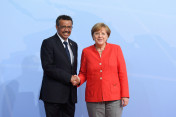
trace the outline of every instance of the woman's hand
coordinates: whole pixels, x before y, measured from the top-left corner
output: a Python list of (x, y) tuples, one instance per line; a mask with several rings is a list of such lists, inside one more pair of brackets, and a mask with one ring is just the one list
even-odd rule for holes
[(130, 99), (126, 97), (122, 97), (121, 101), (122, 103), (123, 108), (124, 107), (128, 105), (129, 100)]

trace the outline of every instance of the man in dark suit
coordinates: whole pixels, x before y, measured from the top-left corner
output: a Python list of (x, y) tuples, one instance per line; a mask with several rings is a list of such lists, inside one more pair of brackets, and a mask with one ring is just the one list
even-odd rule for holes
[(44, 40), (41, 47), (41, 59), (43, 71), (44, 71), (43, 78), (40, 95), (40, 99), (44, 101), (44, 103), (46, 114), (47, 117), (74, 117), (75, 108), (75, 104), (77, 101), (77, 88), (74, 83), (79, 82), (79, 78), (75, 76), (77, 73), (77, 50), (78, 48), (76, 43), (70, 39), (67, 38), (71, 35), (72, 28), (73, 22), (71, 17), (66, 15), (60, 15), (56, 20), (56, 25), (57, 33), (53, 36), (49, 38)]

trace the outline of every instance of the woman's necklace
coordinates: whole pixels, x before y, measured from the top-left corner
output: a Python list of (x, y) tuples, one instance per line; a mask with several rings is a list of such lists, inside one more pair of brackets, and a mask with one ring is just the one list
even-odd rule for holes
[(102, 53), (105, 48), (106, 44), (104, 47), (100, 48), (96, 47), (96, 44), (95, 47), (98, 52), (100, 56), (100, 58), (101, 58)]
[(101, 50), (96, 50), (99, 52), (101, 52), (105, 49)]
[(102, 52), (105, 48), (106, 44), (103, 46), (105, 47), (99, 48), (95, 45), (95, 47), (98, 52)]

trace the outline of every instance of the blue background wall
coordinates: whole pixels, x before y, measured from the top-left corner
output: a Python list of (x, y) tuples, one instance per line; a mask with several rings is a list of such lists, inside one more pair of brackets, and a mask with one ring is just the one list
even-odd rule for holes
[[(95, 0), (73, 0), (75, 1), (67, 0), (1, 0), (0, 11), (1, 16), (0, 21), (0, 117), (45, 117), (43, 102), (38, 100), (42, 77), (42, 70), (40, 60), (40, 47), (43, 39), (47, 38), (55, 34), (55, 20), (59, 15), (64, 14), (70, 15), (74, 21), (72, 34), (70, 38), (76, 41), (79, 46), (79, 65), (82, 49), (94, 43), (91, 38), (90, 31), (93, 25), (98, 22), (104, 22), (109, 26), (112, 32), (108, 42), (117, 44), (121, 46), (123, 51), (127, 66), (131, 99), (128, 106), (124, 108), (123, 117), (176, 117), (176, 103), (175, 99), (176, 95), (176, 27), (176, 0)], [(76, 117), (88, 117), (85, 102), (84, 103), (85, 84), (78, 89), (78, 102), (76, 106)]]

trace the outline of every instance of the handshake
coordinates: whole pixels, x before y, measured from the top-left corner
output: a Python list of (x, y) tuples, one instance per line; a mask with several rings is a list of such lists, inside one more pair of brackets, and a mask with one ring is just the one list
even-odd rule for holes
[(80, 78), (76, 75), (72, 75), (71, 80), (71, 82), (73, 86), (78, 86), (76, 85), (80, 84)]

